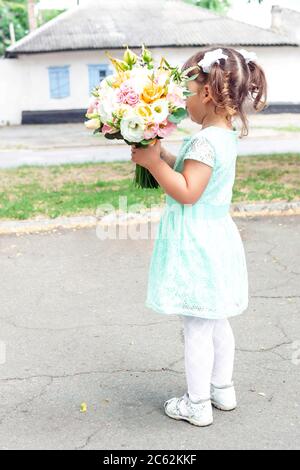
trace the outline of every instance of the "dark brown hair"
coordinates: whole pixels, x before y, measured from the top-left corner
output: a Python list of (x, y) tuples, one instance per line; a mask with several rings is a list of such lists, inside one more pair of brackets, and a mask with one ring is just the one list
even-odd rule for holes
[[(260, 112), (266, 107), (267, 93), (267, 84), (265, 74), (261, 66), (254, 61), (250, 61), (247, 63), (243, 55), (233, 48), (228, 48), (220, 46), (215, 46), (196, 53), (187, 60), (182, 67), (182, 71), (195, 65), (197, 67), (186, 74), (190, 77), (197, 73), (196, 83), (201, 87), (207, 84), (211, 87), (213, 100), (216, 114), (218, 108), (226, 109), (227, 113), (226, 119), (230, 120), (232, 116), (237, 116), (241, 119), (242, 127), (240, 137), (247, 136), (249, 132), (247, 114), (247, 110), (249, 106), (255, 111)], [(224, 54), (228, 55), (228, 59), (219, 59), (219, 63), (213, 63), (209, 73), (204, 73), (198, 62), (203, 58), (205, 53), (216, 49), (221, 48)]]

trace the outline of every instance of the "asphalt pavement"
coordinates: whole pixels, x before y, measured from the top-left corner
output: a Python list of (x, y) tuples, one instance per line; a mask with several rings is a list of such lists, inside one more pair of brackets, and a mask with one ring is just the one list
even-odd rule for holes
[(249, 274), (250, 300), (247, 312), (231, 321), (236, 337), (235, 381), (239, 405), (236, 411), (229, 413), (214, 411), (214, 426), (202, 429), (185, 422), (172, 420), (163, 413), (163, 402), (168, 398), (181, 395), (185, 390), (183, 327), (181, 316), (158, 314), (144, 306), (148, 269), (154, 239), (99, 239), (95, 227), (77, 230), (58, 230), (28, 235), (0, 235), (0, 306), (0, 449), (285, 449), (299, 449), (300, 435), (299, 417), (300, 411), (300, 303), (299, 280), (300, 252), (299, 248), (300, 216), (276, 217), (252, 217), (235, 219), (245, 246)]

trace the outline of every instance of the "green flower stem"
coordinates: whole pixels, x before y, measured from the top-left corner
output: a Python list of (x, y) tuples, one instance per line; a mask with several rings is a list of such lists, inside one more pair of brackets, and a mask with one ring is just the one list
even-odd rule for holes
[[(140, 165), (136, 164), (135, 174), (134, 179), (134, 183), (136, 187), (149, 189), (155, 189), (159, 188), (159, 185), (157, 181), (153, 176), (149, 170), (144, 167)], [(138, 143), (134, 145), (138, 148), (144, 148), (148, 146), (150, 142), (147, 142), (147, 144), (144, 144)]]

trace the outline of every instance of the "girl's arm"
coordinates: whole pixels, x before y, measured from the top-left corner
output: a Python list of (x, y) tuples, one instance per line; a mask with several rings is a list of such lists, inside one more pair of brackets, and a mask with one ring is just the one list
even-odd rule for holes
[(202, 162), (190, 159), (184, 160), (184, 165), (181, 173), (174, 170), (164, 160), (160, 158), (161, 146), (159, 139), (155, 145), (147, 147), (146, 149), (132, 147), (132, 161), (148, 169), (167, 194), (182, 204), (194, 204), (200, 197), (204, 191), (208, 183), (212, 173), (212, 167)]
[(176, 156), (175, 156), (168, 151), (162, 146), (161, 147), (160, 157), (172, 168), (173, 168), (176, 160)]
[(212, 169), (208, 164), (193, 160), (185, 160), (182, 172), (181, 173), (174, 171), (165, 161), (161, 160), (148, 166), (148, 169), (167, 194), (182, 204), (193, 204), (198, 201), (205, 189), (211, 176)]

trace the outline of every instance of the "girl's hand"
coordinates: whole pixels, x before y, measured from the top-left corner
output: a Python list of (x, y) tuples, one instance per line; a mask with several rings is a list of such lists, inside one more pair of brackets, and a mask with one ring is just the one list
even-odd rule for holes
[(154, 145), (149, 145), (145, 148), (138, 148), (133, 145), (131, 147), (131, 156), (132, 154), (131, 160), (137, 164), (144, 167), (149, 170), (154, 167), (161, 162), (160, 153), (161, 155), (161, 144), (159, 138)]

